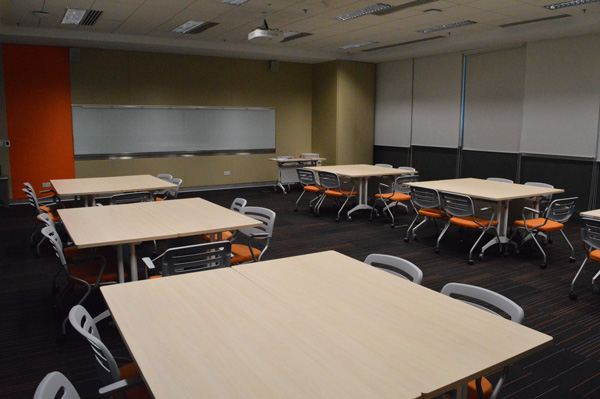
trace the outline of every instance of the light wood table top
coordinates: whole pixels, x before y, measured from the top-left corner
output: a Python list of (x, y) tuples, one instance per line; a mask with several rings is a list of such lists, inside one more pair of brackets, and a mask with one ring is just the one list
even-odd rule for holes
[(482, 179), (470, 178), (462, 178), (460, 179), (453, 179), (407, 183), (407, 185), (434, 189), (439, 191), (467, 195), (473, 198), (494, 201), (505, 201), (515, 199), (542, 196), (550, 194), (564, 193), (564, 190), (555, 188), (548, 188), (512, 183), (508, 183)]
[(335, 252), (319, 253), (203, 272), (101, 288), (110, 310), (153, 396), (158, 399), (179, 397), (192, 398), (314, 398), (429, 398), (463, 384), (476, 377), (513, 362), (551, 344), (551, 337), (475, 308)]
[(317, 171), (322, 171), (334, 173), (353, 178), (384, 176), (411, 174), (415, 174), (419, 172), (413, 171), (403, 170), (395, 168), (389, 168), (365, 164), (358, 164), (354, 165), (337, 165), (313, 167), (306, 167), (306, 169)]
[(148, 191), (177, 188), (178, 187), (174, 184), (150, 175), (133, 175), (129, 176), (99, 177), (95, 178), (55, 179), (50, 181), (54, 189), (59, 196), (80, 195), (90, 195), (116, 193), (143, 191)]
[(580, 213), (580, 216), (585, 217), (597, 219), (600, 219), (600, 209), (595, 209), (597, 210), (591, 210), (583, 212)]

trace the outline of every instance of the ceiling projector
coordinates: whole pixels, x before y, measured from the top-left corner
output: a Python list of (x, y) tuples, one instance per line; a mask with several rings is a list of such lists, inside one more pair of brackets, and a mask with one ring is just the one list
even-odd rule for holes
[(254, 40), (258, 42), (281, 42), (284, 38), (284, 32), (274, 29), (269, 29), (267, 22), (264, 19), (264, 25), (252, 31), (248, 35), (248, 40)]

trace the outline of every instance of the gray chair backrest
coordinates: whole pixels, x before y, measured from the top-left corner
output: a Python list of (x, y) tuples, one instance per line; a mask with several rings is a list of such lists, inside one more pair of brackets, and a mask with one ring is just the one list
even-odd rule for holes
[(271, 239), (273, 230), (276, 217), (276, 213), (270, 209), (259, 207), (252, 207), (246, 206), (239, 212), (245, 215), (255, 219), (262, 222), (261, 226), (244, 229), (240, 230), (240, 232), (247, 236), (256, 235), (263, 235)]
[(595, 219), (583, 217), (581, 220), (581, 234), (582, 240), (585, 244), (593, 249), (600, 249), (600, 219)]
[(487, 180), (492, 181), (508, 183), (514, 183), (514, 181), (510, 179), (497, 177), (488, 177)]
[(124, 204), (144, 202), (148, 202), (152, 201), (152, 194), (148, 191), (144, 191), (142, 192), (137, 192), (113, 195), (110, 199), (110, 205)]
[(333, 189), (339, 189), (341, 185), (339, 177), (336, 173), (334, 173), (323, 171), (318, 171), (319, 180), (319, 184), (323, 187), (328, 190)]
[(438, 192), (434, 189), (419, 187), (411, 186), (410, 189), (411, 200), (416, 207), (421, 209), (426, 208), (440, 208), (440, 201)]
[(177, 198), (178, 194), (180, 188), (182, 183), (182, 179), (180, 178), (173, 178), (171, 182), (173, 184), (177, 185), (177, 187), (172, 189), (168, 189), (167, 192), (169, 197), (174, 199)]
[(174, 177), (170, 174), (158, 174), (156, 177), (160, 179), (164, 180), (168, 182), (172, 182), (173, 178)]
[(301, 168), (296, 169), (299, 181), (302, 186), (317, 185), (315, 172), (312, 170), (305, 169)]
[(60, 372), (54, 371), (55, 372), (48, 373), (40, 383), (37, 388), (32, 399), (80, 399), (79, 394), (69, 380)]
[(410, 175), (402, 175), (397, 177), (394, 182), (394, 191), (406, 194), (410, 194), (410, 187), (405, 185), (407, 183), (419, 181), (419, 176), (417, 175), (412, 174)]
[(52, 245), (55, 251), (56, 255), (59, 259), (63, 267), (67, 268), (67, 262), (63, 250), (63, 244), (61, 239), (56, 230), (55, 226), (53, 225), (47, 225), (40, 231), (49, 241)]
[(103, 385), (108, 385), (121, 380), (120, 371), (114, 358), (101, 339), (95, 321), (83, 306), (79, 305), (75, 305), (69, 312), (69, 320), (75, 330), (83, 336), (90, 344), (96, 360), (96, 364), (99, 377)]
[(509, 315), (510, 319), (514, 322), (521, 324), (524, 318), (524, 311), (519, 305), (506, 297), (493, 291), (480, 287), (458, 283), (448, 283), (442, 288), (441, 293), (448, 296), (458, 295), (462, 298), (461, 301), (496, 315), (501, 316), (499, 313), (479, 303), (469, 302), (468, 297), (499, 309)]
[(559, 199), (553, 200), (546, 210), (546, 215), (547, 219), (560, 223), (564, 223), (568, 221), (574, 212), (575, 208), (575, 203), (578, 197), (571, 197), (569, 198)]
[[(412, 263), (402, 258), (389, 255), (379, 254), (369, 254), (365, 260), (364, 263), (380, 268), (380, 269), (406, 279), (420, 285), (423, 278), (423, 274), (422, 270)], [(386, 266), (386, 269), (379, 266)]]
[(243, 198), (235, 198), (230, 207), (231, 210), (238, 212), (240, 212), (240, 210), (246, 206), (247, 202), (247, 200)]
[(408, 166), (400, 166), (396, 169), (411, 171), (416, 171), (416, 169), (412, 167)]
[(470, 216), (474, 215), (474, 209), (472, 199), (468, 196), (458, 194), (439, 192), (440, 199), (441, 205), (444, 211), (449, 214), (453, 216), (459, 217)]
[(221, 268), (230, 266), (231, 254), (231, 242), (227, 241), (212, 242), (168, 249), (163, 255), (162, 274), (163, 277), (200, 271)]
[[(554, 186), (550, 184), (539, 182), (525, 182), (524, 185), (540, 187), (545, 188), (554, 188)], [(549, 195), (542, 196), (541, 198), (546, 201), (548, 202), (552, 199), (552, 194), (547, 194)], [(531, 197), (533, 198), (528, 198), (531, 200), (535, 200), (535, 197)]]
[(393, 165), (389, 164), (381, 163), (377, 163), (379, 164), (375, 164), (374, 166), (383, 167), (389, 168), (393, 168)]
[(30, 204), (32, 206), (39, 212), (40, 211), (39, 202), (37, 198), (37, 196), (33, 188), (30, 183), (26, 182), (22, 184), (26, 187), (21, 190), (25, 193)]

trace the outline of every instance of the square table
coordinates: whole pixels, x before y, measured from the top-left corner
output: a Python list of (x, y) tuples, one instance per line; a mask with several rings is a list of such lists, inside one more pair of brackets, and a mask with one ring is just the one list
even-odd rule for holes
[(492, 372), (551, 345), (552, 337), (484, 311), (333, 251), (324, 252), (126, 284), (101, 287), (101, 292), (153, 398), (336, 398), (431, 398), (453, 389), (465, 394), (464, 384), (473, 379)]
[(596, 219), (600, 219), (600, 209), (594, 209), (596, 210), (591, 210), (579, 213), (581, 217), (586, 217)]
[(181, 237), (209, 233), (219, 233), (226, 231), (260, 226), (262, 222), (200, 198), (189, 198), (172, 200), (93, 207), (59, 209), (58, 212), (75, 245), (82, 248), (112, 245), (118, 245), (119, 281), (124, 283), (124, 272), (122, 245), (130, 244), (131, 280), (137, 280), (137, 261), (135, 253), (135, 243), (146, 241)]
[(350, 218), (350, 214), (356, 211), (365, 209), (367, 210), (371, 210), (373, 206), (368, 205), (368, 179), (371, 177), (394, 176), (409, 174), (417, 174), (417, 171), (413, 171), (394, 168), (390, 168), (364, 164), (358, 164), (354, 165), (340, 165), (313, 167), (307, 167), (305, 168), (316, 172), (323, 171), (337, 174), (359, 180), (359, 203), (346, 213)]
[[(537, 206), (539, 210), (539, 199), (545, 195), (563, 193), (563, 189), (541, 187), (529, 185), (501, 182), (490, 180), (471, 178), (461, 178), (457, 179), (453, 179), (407, 183), (406, 185), (434, 189), (438, 191), (466, 195), (472, 198), (493, 202), (495, 203), (495, 211), (498, 222), (498, 234), (500, 238), (500, 243), (503, 244), (510, 242), (507, 235), (508, 229), (508, 217), (509, 201), (516, 199), (520, 199), (533, 197), (537, 198)], [(497, 243), (497, 238), (495, 237), (483, 246), (482, 252)]]
[(57, 179), (49, 180), (58, 196), (85, 196), (85, 207), (89, 204), (95, 205), (95, 197), (99, 194), (111, 194), (140, 191), (149, 191), (171, 189), (176, 189), (177, 185), (158, 178), (151, 175), (134, 175), (130, 176), (97, 177), (93, 178)]

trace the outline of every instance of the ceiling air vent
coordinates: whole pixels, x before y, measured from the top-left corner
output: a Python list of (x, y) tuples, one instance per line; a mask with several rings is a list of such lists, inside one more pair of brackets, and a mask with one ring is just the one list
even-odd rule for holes
[(79, 25), (84, 26), (93, 26), (96, 22), (103, 12), (98, 10), (88, 10), (88, 11), (85, 16), (79, 24)]
[(215, 26), (219, 24), (215, 22), (206, 22), (201, 25), (186, 32), (184, 33), (191, 34), (198, 34), (205, 31), (210, 28), (214, 27)]
[(427, 38), (409, 41), (394, 44), (377, 47), (364, 50), (361, 51), (363, 52), (367, 52), (380, 50), (390, 48), (406, 45), (411, 44), (428, 41), (447, 37), (445, 36), (433, 36)]
[(514, 26), (527, 24), (545, 21), (569, 17), (572, 15), (564, 14), (554, 16), (548, 17), (535, 19), (511, 23), (500, 25), (499, 26), (503, 28)]

